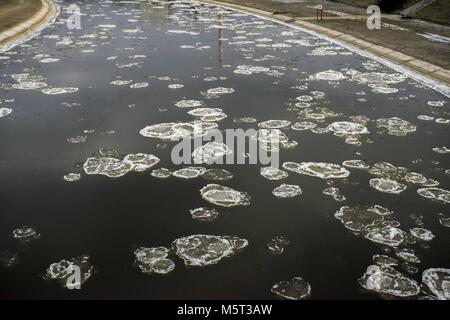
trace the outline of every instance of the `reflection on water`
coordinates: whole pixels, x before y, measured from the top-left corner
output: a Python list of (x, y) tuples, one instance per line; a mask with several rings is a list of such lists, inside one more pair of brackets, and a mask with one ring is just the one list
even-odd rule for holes
[[(0, 177), (0, 296), (11, 298), (228, 298), (267, 299), (279, 297), (288, 299), (367, 298), (448, 298), (449, 257), (446, 253), (450, 239), (448, 207), (450, 201), (449, 136), (450, 114), (447, 97), (396, 71), (308, 33), (256, 17), (192, 1), (85, 1), (78, 1), (82, 14), (82, 30), (67, 30), (63, 16), (35, 39), (0, 56)], [(230, 129), (252, 129), (251, 141), (279, 141), (280, 168), (254, 165), (175, 165), (170, 155), (177, 139)], [(234, 152), (246, 159), (251, 158), (247, 151), (231, 149), (216, 140), (187, 154), (193, 159), (209, 159)], [(69, 275), (80, 268), (79, 292), (67, 291)], [(76, 1), (64, 1), (63, 7)]]
[(157, 21), (166, 19), (169, 13), (170, 8), (170, 4), (160, 2), (144, 1), (140, 1), (139, 4), (139, 9), (141, 13), (142, 18), (146, 20)]
[(219, 25), (218, 32), (218, 48), (219, 54), (218, 52), (219, 60), (219, 65), (221, 65), (222, 66), (224, 62), (224, 37), (223, 20), (223, 16), (224, 15), (220, 14), (218, 16)]

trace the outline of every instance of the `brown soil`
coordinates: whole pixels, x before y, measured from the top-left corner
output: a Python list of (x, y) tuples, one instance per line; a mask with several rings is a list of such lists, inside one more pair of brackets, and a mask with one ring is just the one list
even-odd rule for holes
[(5, 31), (24, 21), (32, 16), (40, 9), (42, 4), (40, 0), (0, 0), (0, 32)]

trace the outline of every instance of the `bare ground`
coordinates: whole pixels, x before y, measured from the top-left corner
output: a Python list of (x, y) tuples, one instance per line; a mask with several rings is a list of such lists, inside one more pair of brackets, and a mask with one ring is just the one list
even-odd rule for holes
[(42, 4), (40, 0), (0, 0), (0, 33), (7, 30), (24, 21), (32, 16), (40, 9)]

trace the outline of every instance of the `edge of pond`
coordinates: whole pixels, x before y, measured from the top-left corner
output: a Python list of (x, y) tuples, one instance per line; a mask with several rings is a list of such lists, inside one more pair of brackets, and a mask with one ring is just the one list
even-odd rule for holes
[(323, 39), (345, 48), (357, 54), (378, 62), (396, 71), (406, 75), (412, 79), (450, 98), (450, 71), (406, 55), (402, 53), (391, 50), (334, 30), (323, 27), (285, 15), (239, 5), (224, 3), (212, 0), (197, 0), (201, 3), (208, 4), (248, 14), (283, 25), (293, 28)]

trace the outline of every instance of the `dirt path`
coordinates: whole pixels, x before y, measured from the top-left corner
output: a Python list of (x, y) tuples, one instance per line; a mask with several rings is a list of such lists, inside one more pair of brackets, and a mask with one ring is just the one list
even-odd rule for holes
[(11, 28), (29, 18), (38, 11), (41, 7), (41, 1), (37, 0), (0, 0), (0, 32), (6, 31)]

